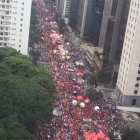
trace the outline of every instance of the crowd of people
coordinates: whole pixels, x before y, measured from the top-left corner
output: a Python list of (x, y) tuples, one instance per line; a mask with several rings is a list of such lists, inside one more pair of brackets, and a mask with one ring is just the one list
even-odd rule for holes
[[(39, 46), (42, 53), (43, 54), (42, 61), (45, 61), (47, 65), (50, 61), (52, 65), (46, 66), (49, 71), (52, 72), (56, 86), (57, 99), (54, 102), (54, 107), (53, 114), (54, 116), (51, 122), (48, 124), (44, 122), (43, 124), (38, 121), (37, 124), (37, 129), (36, 136), (38, 140), (78, 140), (82, 139), (93, 140), (109, 140), (108, 133), (113, 129), (112, 126), (119, 125), (119, 127), (123, 127), (123, 123), (119, 112), (116, 110), (114, 101), (110, 97), (106, 95), (100, 100), (92, 102), (84, 95), (89, 88), (89, 87), (82, 78), (84, 75), (88, 76), (89, 72), (88, 68), (80, 65), (76, 66), (74, 61), (81, 59), (79, 49), (72, 44), (71, 42), (67, 42), (67, 38), (63, 35), (59, 33), (59, 28), (57, 24), (54, 20), (54, 11), (53, 6), (48, 0), (48, 4), (41, 1), (37, 1), (36, 10), (38, 14), (38, 18), (39, 22), (38, 27), (42, 30), (43, 38), (44, 42), (40, 42)], [(95, 108), (98, 107), (98, 109)]]

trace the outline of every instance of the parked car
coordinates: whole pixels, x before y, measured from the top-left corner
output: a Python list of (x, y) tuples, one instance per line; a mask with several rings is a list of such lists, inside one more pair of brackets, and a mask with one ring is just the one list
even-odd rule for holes
[(134, 117), (130, 114), (128, 114), (127, 117), (130, 122), (134, 123), (135, 121)]

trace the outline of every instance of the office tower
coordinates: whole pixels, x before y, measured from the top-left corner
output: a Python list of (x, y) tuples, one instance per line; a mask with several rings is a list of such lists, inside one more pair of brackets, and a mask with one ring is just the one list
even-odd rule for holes
[(15, 48), (15, 49), (23, 54), (28, 54), (28, 46), (29, 30), (30, 22), (31, 4), (32, 0), (0, 0), (0, 37), (0, 45), (1, 47), (4, 46)]
[(79, 1), (81, 0), (71, 0), (70, 9), (69, 21), (69, 25), (74, 29), (76, 28), (78, 15), (79, 5)]
[(59, 6), (58, 10), (59, 9), (58, 11), (61, 17), (61, 19), (64, 19), (67, 25), (69, 21), (70, 12), (70, 8), (71, 0), (59, 0), (58, 4), (59, 4), (58, 8)]
[(110, 14), (112, 2), (112, 0), (80, 0), (79, 5), (78, 17), (77, 22), (77, 32), (78, 32), (81, 39), (85, 39), (93, 43), (94, 46), (99, 46), (99, 40), (101, 35), (101, 38), (103, 34), (105, 34), (107, 26), (107, 20)]
[(104, 54), (106, 54), (111, 60), (115, 60), (120, 61), (121, 54), (124, 40), (125, 33), (126, 27), (128, 16), (129, 11), (130, 3), (131, 0), (114, 0), (112, 6), (111, 14), (109, 18), (108, 19), (107, 29), (106, 34), (104, 40), (101, 45), (104, 47), (104, 51), (103, 49)]
[(83, 38), (88, 38), (90, 37), (91, 27), (91, 23), (93, 15), (92, 8), (93, 10), (93, 4), (94, 0), (80, 0), (79, 5), (78, 15), (77, 22), (76, 30), (80, 38), (80, 42)]
[(94, 2), (93, 17), (92, 25), (91, 32), (92, 32), (91, 35), (91, 42), (92, 42), (94, 46), (98, 46), (99, 39), (101, 27), (102, 20), (104, 7), (105, 1), (106, 0), (95, 0)]
[(115, 92), (118, 98), (118, 100), (122, 105), (127, 106), (135, 106), (140, 107), (140, 64), (140, 21), (140, 1), (138, 0), (131, 0), (129, 11), (128, 18), (125, 35), (125, 39), (124, 40), (122, 53), (119, 71), (117, 83), (116, 87)]
[(101, 27), (100, 28), (100, 32), (98, 44), (99, 47), (104, 47), (105, 38), (107, 29), (108, 19), (110, 16), (111, 11), (112, 7), (113, 0), (105, 0), (103, 13), (102, 18)]

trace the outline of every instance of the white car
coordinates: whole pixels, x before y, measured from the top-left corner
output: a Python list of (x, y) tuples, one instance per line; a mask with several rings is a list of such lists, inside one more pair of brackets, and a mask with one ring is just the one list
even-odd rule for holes
[(135, 121), (135, 120), (133, 116), (128, 114), (128, 116), (127, 117), (130, 122), (134, 123)]

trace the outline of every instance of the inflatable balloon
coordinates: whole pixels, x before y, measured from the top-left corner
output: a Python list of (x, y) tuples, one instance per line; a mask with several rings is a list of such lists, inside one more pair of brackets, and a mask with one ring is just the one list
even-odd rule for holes
[(81, 102), (80, 105), (81, 108), (84, 108), (85, 107), (85, 103)]
[(102, 139), (100, 138), (102, 138), (106, 135), (101, 131), (97, 133), (97, 138), (100, 140)]
[(93, 133), (91, 134), (92, 138), (96, 137), (96, 135), (97, 134)]
[(77, 105), (77, 101), (75, 100), (73, 100), (72, 103), (75, 107)]
[(94, 108), (96, 111), (99, 110), (99, 106), (95, 106), (95, 108)]
[(89, 135), (91, 135), (87, 132), (85, 132), (84, 135), (86, 137)]
[(53, 115), (58, 116), (59, 115), (58, 111), (54, 109), (53, 111)]
[(92, 140), (99, 140), (97, 139), (99, 138), (96, 137), (92, 138)]
[(86, 138), (86, 140), (92, 140), (92, 137), (90, 133)]
[(79, 100), (83, 100), (83, 97), (82, 96), (78, 96), (77, 99)]
[(104, 140), (110, 140), (110, 138), (109, 137), (105, 137)]
[(90, 103), (90, 101), (88, 97), (85, 101), (85, 103), (88, 103), (86, 104)]

